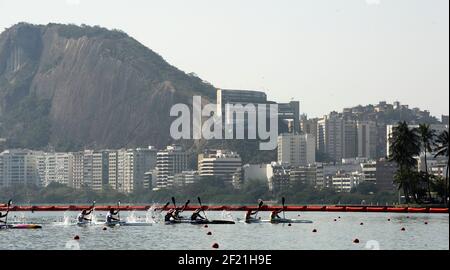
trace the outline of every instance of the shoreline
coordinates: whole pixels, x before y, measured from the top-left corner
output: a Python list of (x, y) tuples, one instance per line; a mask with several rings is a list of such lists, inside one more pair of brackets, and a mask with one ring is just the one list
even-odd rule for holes
[[(449, 208), (443, 207), (419, 207), (397, 206), (379, 206), (345, 205), (311, 205), (295, 206), (291, 205), (289, 206), (285, 206), (284, 211), (289, 212), (375, 212), (398, 213), (430, 213), (449, 214)], [(14, 212), (49, 212), (80, 211), (91, 207), (91, 205), (46, 205), (24, 206), (16, 205), (9, 208), (9, 211)], [(185, 211), (194, 211), (195, 209), (202, 208), (209, 211), (240, 211), (257, 210), (259, 207), (252, 206), (210, 205), (206, 206), (193, 205), (186, 207)], [(156, 210), (162, 210), (162, 205), (155, 206), (149, 205), (123, 205), (119, 207), (116, 205), (100, 205), (95, 207), (95, 211), (108, 211), (113, 208), (123, 211), (147, 211), (152, 208)], [(266, 206), (260, 207), (259, 211), (272, 211), (282, 209), (282, 206)], [(7, 207), (0, 207), (0, 211), (6, 211)], [(173, 206), (169, 206), (163, 209), (173, 209)]]

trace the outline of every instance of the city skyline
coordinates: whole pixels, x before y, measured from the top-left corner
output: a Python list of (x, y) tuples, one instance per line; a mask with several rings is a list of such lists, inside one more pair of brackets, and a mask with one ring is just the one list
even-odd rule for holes
[[(321, 117), (325, 111), (341, 110), (346, 107), (385, 100), (391, 102), (398, 100), (411, 106), (429, 109), (433, 115), (448, 114), (448, 1), (434, 1), (432, 5), (423, 1), (327, 1), (323, 2), (287, 1), (276, 4), (272, 1), (212, 3), (201, 1), (158, 3), (152, 1), (126, 6), (118, 2), (108, 1), (108, 13), (98, 15), (96, 11), (107, 5), (105, 1), (85, 1), (81, 0), (61, 1), (10, 1), (0, 0), (0, 9), (9, 9), (9, 13), (0, 18), (0, 30), (21, 21), (43, 24), (51, 22), (96, 25), (123, 30), (146, 46), (163, 56), (168, 62), (186, 72), (194, 72), (218, 88), (265, 90), (269, 99), (287, 103), (292, 97), (302, 103), (301, 112), (313, 117)], [(116, 20), (125, 14), (133, 14), (133, 20)], [(41, 9), (49, 11), (44, 15), (33, 11)], [(187, 12), (172, 7), (185, 7)], [(169, 15), (178, 19), (173, 21)]]

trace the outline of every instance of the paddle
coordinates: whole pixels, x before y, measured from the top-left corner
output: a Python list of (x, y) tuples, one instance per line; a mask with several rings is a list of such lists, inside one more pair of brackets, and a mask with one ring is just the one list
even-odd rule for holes
[(118, 208), (118, 214), (117, 212), (118, 218), (118, 222), (120, 222), (120, 202), (119, 200), (117, 204)]
[(283, 219), (285, 219), (285, 197), (282, 197), (282, 201), (283, 211)]
[(176, 210), (176, 208), (177, 208), (175, 200), (175, 197), (172, 197), (171, 199), (173, 204)]
[(96, 201), (93, 201), (92, 209), (91, 214), (90, 222), (92, 225), (92, 220), (94, 216), (95, 208)]
[(202, 198), (198, 197), (198, 201), (201, 207), (202, 211), (204, 214), (206, 219), (208, 220), (207, 216), (203, 208), (202, 201), (201, 203), (201, 199)]
[(12, 204), (12, 200), (9, 200), (7, 206), (7, 211), (5, 221), (5, 225), (7, 225), (8, 216), (10, 205)]
[(184, 211), (187, 207), (190, 202), (190, 200), (187, 200), (185, 204), (181, 210), (180, 213), (183, 212), (184, 212)]
[(264, 203), (261, 199), (260, 202), (258, 206), (258, 208), (255, 215), (255, 219), (256, 219), (259, 212), (259, 211), (263, 205)]
[(165, 209), (170, 203), (171, 202), (167, 202), (160, 210), (160, 212), (163, 212)]

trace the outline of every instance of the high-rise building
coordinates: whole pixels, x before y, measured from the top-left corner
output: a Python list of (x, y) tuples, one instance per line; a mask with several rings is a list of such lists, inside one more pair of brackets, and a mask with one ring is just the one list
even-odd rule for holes
[(45, 171), (44, 186), (48, 186), (50, 183), (54, 182), (62, 184), (69, 186), (72, 186), (72, 161), (73, 161), (71, 153), (45, 153)]
[(188, 155), (181, 146), (174, 145), (168, 146), (165, 150), (157, 152), (157, 159), (156, 172), (157, 176), (155, 189), (161, 189), (173, 186), (173, 178), (175, 174), (180, 173), (188, 169)]
[[(153, 170), (155, 169), (157, 162), (157, 150), (150, 146), (149, 148), (126, 149), (122, 149), (114, 151), (110, 151), (108, 155), (108, 177), (110, 187), (125, 193), (131, 193), (138, 190), (149, 188), (155, 176)], [(151, 175), (151, 179), (149, 180), (149, 174)]]
[(27, 150), (16, 149), (14, 150), (7, 150), (3, 151), (0, 155), (0, 187), (7, 187), (23, 185), (40, 185), (41, 181), (38, 172), (37, 167), (36, 156), (33, 151)]
[[(248, 105), (254, 105), (255, 109), (257, 109), (258, 105), (263, 105), (278, 104), (278, 111), (277, 115), (278, 119), (278, 127), (279, 133), (291, 132), (296, 133), (300, 133), (300, 103), (297, 101), (291, 101), (287, 103), (277, 103), (272, 101), (268, 101), (266, 93), (261, 91), (241, 90), (218, 89), (216, 93), (217, 105), (217, 114), (221, 116), (224, 122), (232, 115), (226, 115), (226, 106), (227, 104), (235, 106), (235, 105), (239, 104), (245, 107)], [(235, 115), (234, 121), (235, 127), (240, 124), (244, 124), (244, 130), (257, 128), (248, 126), (249, 122), (246, 119), (244, 114), (242, 114), (243, 119)], [(266, 119), (269, 119), (270, 115), (266, 115)], [(289, 130), (291, 124), (293, 130)], [(259, 122), (262, 119), (258, 119)]]
[(337, 113), (333, 113), (328, 116), (324, 116), (323, 118), (318, 120), (317, 131), (318, 138), (317, 139), (317, 148), (319, 152), (327, 154), (332, 160), (336, 161), (340, 161), (344, 156), (344, 121)]
[(287, 133), (285, 134), (281, 134), (278, 138), (278, 162), (282, 164), (287, 164), (293, 166), (304, 166), (315, 163), (315, 139), (312, 135), (308, 134), (300, 134)]
[[(283, 133), (290, 132), (298, 134), (300, 133), (300, 103), (297, 101), (292, 101), (288, 103), (278, 103), (279, 133)], [(291, 130), (287, 129), (283, 129), (283, 127), (281, 124), (289, 122), (292, 123), (292, 128)]]
[(343, 123), (343, 135), (342, 133), (343, 141), (342, 148), (343, 158), (352, 158), (357, 157), (358, 153), (357, 131), (357, 125), (356, 121), (350, 120), (344, 120)]
[(231, 184), (233, 180), (233, 176), (238, 168), (242, 167), (242, 159), (237, 153), (225, 150), (208, 150), (203, 153), (198, 155), (198, 170), (201, 177), (219, 177), (225, 181)]
[(72, 185), (75, 189), (79, 189), (83, 187), (84, 185), (84, 152), (73, 152), (72, 155)]
[(359, 121), (357, 124), (357, 131), (358, 153), (358, 157), (361, 157), (371, 159), (375, 159), (377, 156), (377, 126), (376, 122), (370, 121)]
[(109, 155), (108, 151), (97, 151), (93, 153), (92, 158), (92, 178), (91, 189), (99, 191), (104, 189), (104, 187), (108, 185), (108, 180), (109, 164), (108, 159)]
[(317, 150), (317, 142), (318, 134), (317, 136), (318, 128), (317, 130), (318, 119), (316, 118), (312, 119), (308, 119), (306, 115), (302, 115), (300, 118), (300, 123), (301, 133), (306, 134), (310, 134), (311, 136), (315, 138), (315, 142), (316, 148)]

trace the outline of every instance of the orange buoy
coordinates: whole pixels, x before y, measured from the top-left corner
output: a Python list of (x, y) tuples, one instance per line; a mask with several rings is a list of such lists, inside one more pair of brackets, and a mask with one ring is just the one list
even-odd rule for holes
[(212, 248), (217, 249), (219, 248), (219, 244), (218, 243), (214, 243), (212, 246)]

